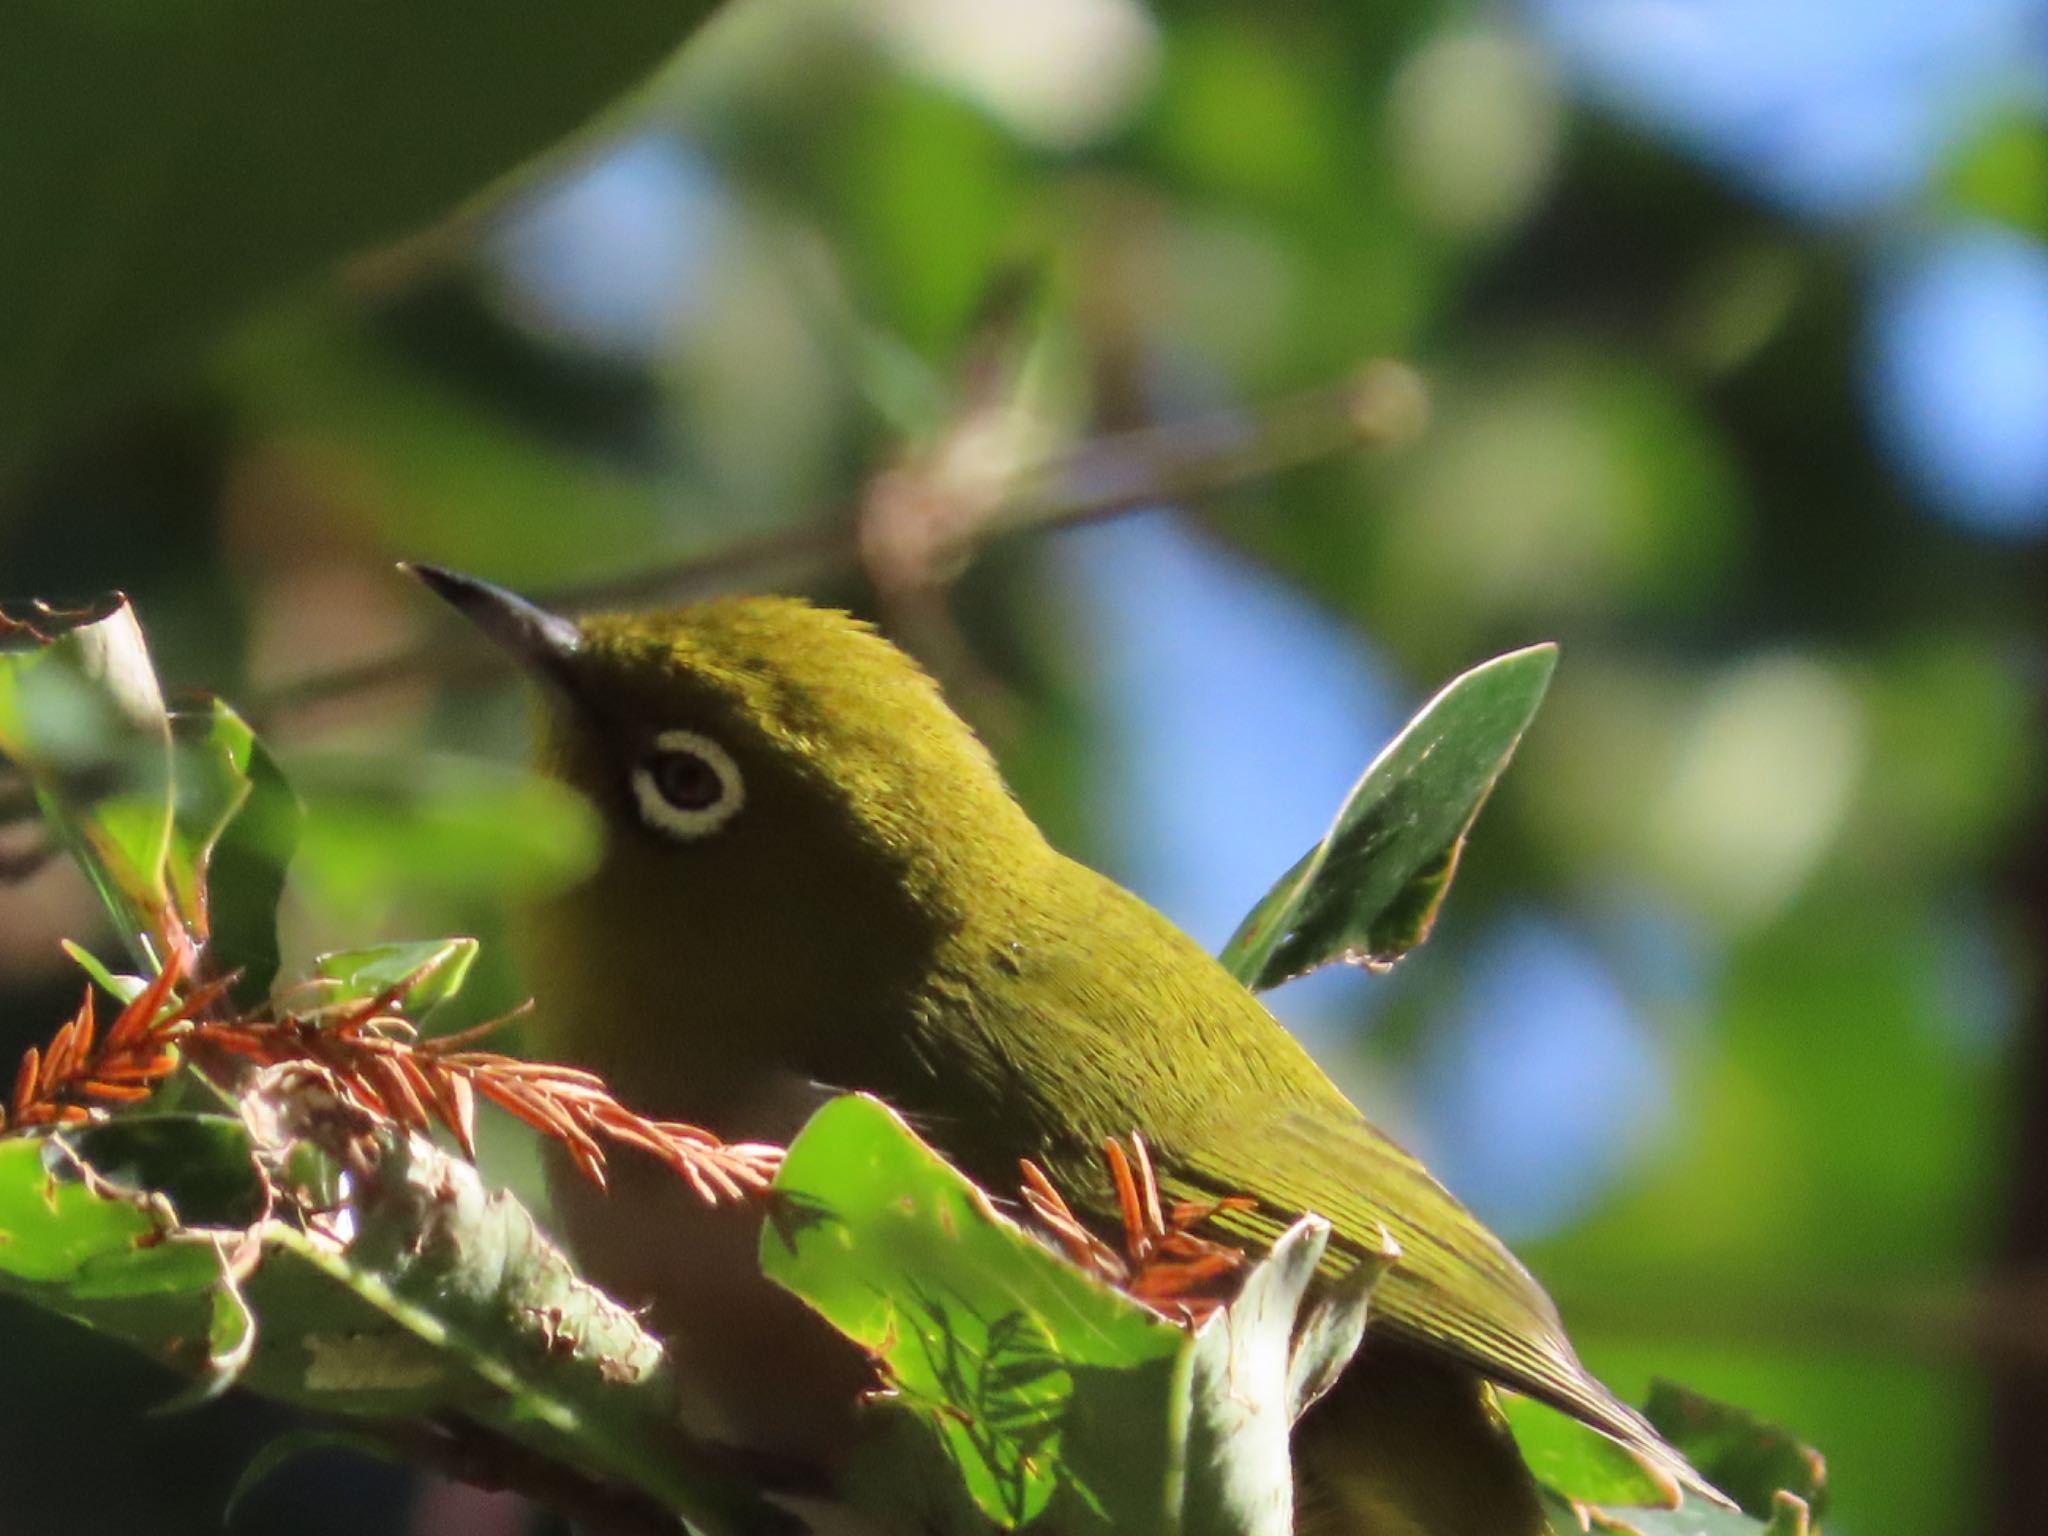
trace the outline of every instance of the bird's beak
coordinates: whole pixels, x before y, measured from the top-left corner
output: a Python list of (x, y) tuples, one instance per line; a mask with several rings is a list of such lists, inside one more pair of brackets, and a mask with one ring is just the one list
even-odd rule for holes
[(401, 561), (401, 566), (469, 619), (491, 640), (537, 677), (554, 682), (562, 681), (568, 664), (582, 646), (582, 635), (575, 623), (504, 588), (430, 564)]

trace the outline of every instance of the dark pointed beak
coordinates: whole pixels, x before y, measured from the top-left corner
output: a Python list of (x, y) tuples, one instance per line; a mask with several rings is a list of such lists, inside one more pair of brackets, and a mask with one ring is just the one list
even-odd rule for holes
[(408, 571), (477, 626), (486, 636), (531, 672), (550, 681), (561, 681), (566, 666), (582, 645), (581, 631), (570, 619), (549, 611), (504, 588), (430, 564), (401, 561), (400, 568)]

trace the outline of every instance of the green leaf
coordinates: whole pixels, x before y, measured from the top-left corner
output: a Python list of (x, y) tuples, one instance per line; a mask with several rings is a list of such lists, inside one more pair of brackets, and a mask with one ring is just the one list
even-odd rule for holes
[(61, 948), (94, 982), (125, 1005), (146, 990), (148, 983), (144, 978), (114, 972), (88, 950), (69, 939), (59, 940)]
[(275, 917), (298, 828), (299, 807), (282, 773), (250, 727), (226, 703), (213, 698), (194, 711), (179, 715), (174, 726), (174, 814), (167, 877), (177, 905), (206, 945), (208, 968), (215, 974), (236, 973), (235, 1000), (249, 1007), (266, 1000), (279, 963)]
[(158, 1224), (130, 1202), (105, 1198), (87, 1187), (82, 1174), (68, 1166), (56, 1139), (22, 1136), (0, 1142), (0, 1276), (31, 1283), (60, 1283), (77, 1278), (94, 1262), (123, 1257), (158, 1234)]
[(249, 791), (214, 843), (207, 873), (210, 967), (216, 974), (236, 974), (232, 1000), (244, 1007), (257, 1007), (266, 1001), (279, 968), (278, 911), (288, 870), (298, 845), (303, 818), (301, 804), (277, 762), (261, 740), (251, 736), (245, 766)]
[(486, 1188), (473, 1167), (414, 1137), (379, 1146), (377, 1178), (359, 1183), (354, 1235), (344, 1242), (273, 1222), (263, 1228), (264, 1256), (244, 1287), (261, 1332), (243, 1379), (252, 1388), (317, 1410), (376, 1420), (472, 1418), (592, 1478), (635, 1488), (707, 1534), (789, 1530), (791, 1526), (677, 1428), (673, 1414), (676, 1389), (661, 1346), (630, 1311), (586, 1284), (518, 1202)]
[(322, 1004), (365, 1001), (394, 991), (404, 1011), (416, 1021), (459, 992), (478, 953), (480, 944), (473, 938), (464, 937), (422, 942), (396, 942), (321, 955), (314, 960), (315, 974), (336, 984), (320, 993)]
[(166, 1203), (180, 1227), (240, 1230), (261, 1218), (267, 1201), (264, 1182), (257, 1172), (249, 1133), (239, 1117), (217, 1114), (131, 1112), (102, 1122), (63, 1130), (56, 1135), (103, 1187), (132, 1200)]
[(1677, 1502), (1681, 1490), (1668, 1478), (1656, 1474), (1618, 1443), (1565, 1414), (1516, 1394), (1498, 1393), (1500, 1405), (1526, 1464), (1540, 1483), (1573, 1502), (1605, 1506), (1670, 1506)]
[[(1807, 1536), (1806, 1513), (1798, 1501), (1787, 1494), (1787, 1502), (1768, 1524), (1741, 1512), (1708, 1505), (1692, 1498), (1676, 1509), (1644, 1509), (1625, 1507), (1588, 1506), (1596, 1521), (1593, 1529), (1603, 1536)], [(1555, 1536), (1577, 1536), (1585, 1529), (1568, 1506), (1554, 1494), (1546, 1496), (1552, 1510), (1551, 1521)]]
[(2034, 113), (2010, 111), (1992, 116), (1957, 151), (1942, 175), (1943, 189), (1956, 213), (1997, 220), (2037, 238), (2048, 235), (2048, 133)]
[(1776, 1497), (1782, 1490), (1798, 1497), (1816, 1519), (1826, 1513), (1826, 1466), (1820, 1453), (1783, 1430), (1743, 1410), (1723, 1404), (1666, 1381), (1654, 1381), (1644, 1408), (1645, 1417), (1711, 1482), (1758, 1519), (1775, 1519)]
[[(1334, 1289), (1315, 1280), (1330, 1228), (1313, 1215), (1298, 1221), (1247, 1274), (1235, 1300), (1192, 1333), (1168, 1322), (1030, 1239), (877, 1100), (849, 1095), (820, 1108), (798, 1136), (778, 1177), (761, 1246), (762, 1268), (879, 1359), (895, 1392), (877, 1411), (914, 1414), (930, 1433), (913, 1439), (882, 1422), (862, 1459), (868, 1512), (887, 1528), (959, 1529), (957, 1490), (999, 1527), (1063, 1532), (1174, 1532), (1186, 1536), (1286, 1536), (1292, 1529), (1291, 1425), (1348, 1363), (1363, 1337), (1369, 1296), (1386, 1263), (1358, 1263)], [(934, 1442), (958, 1478), (944, 1478), (928, 1466)], [(928, 1502), (906, 1508), (905, 1489), (917, 1490)]]
[(1566, 1440), (1556, 1426), (1571, 1423), (1551, 1411), (1509, 1396), (1504, 1401), (1519, 1447), (1555, 1503), (1551, 1524), (1563, 1536), (1581, 1529), (1566, 1502), (1594, 1511), (1597, 1529), (1619, 1536), (1806, 1536), (1810, 1525), (1825, 1509), (1825, 1467), (1818, 1453), (1758, 1418), (1668, 1383), (1657, 1382), (1644, 1408), (1645, 1417), (1712, 1483), (1740, 1504), (1741, 1510), (1714, 1507), (1690, 1495), (1676, 1508), (1640, 1508), (1625, 1468), (1614, 1458), (1603, 1459), (1594, 1447)]
[(70, 1301), (202, 1292), (218, 1275), (219, 1259), (210, 1241), (191, 1242), (170, 1237), (176, 1223), (171, 1204), (109, 1182), (62, 1135), (34, 1135), (0, 1139), (0, 1285), (36, 1296), (45, 1287), (58, 1287)]
[[(274, 761), (238, 714), (216, 699), (171, 719), (138, 624), (125, 598), (77, 614), (62, 614), (38, 604), (20, 616), (0, 620), (0, 752), (25, 769), (47, 823), (83, 866), (139, 964), (154, 971), (163, 943), (201, 942), (213, 973), (239, 972), (236, 999), (250, 1005), (264, 1000), (277, 968), (276, 910), (297, 830), (298, 806)], [(122, 986), (95, 960), (73, 947), (73, 957), (117, 996)]]
[(345, 916), (371, 922), (382, 916), (395, 889), (464, 896), (536, 895), (572, 883), (592, 868), (601, 838), (595, 815), (579, 795), (552, 780), (509, 766), (442, 756), (398, 760), (326, 756), (293, 760), (293, 780), (305, 799), (306, 815), (293, 873), (296, 884)]
[[(313, 1140), (258, 1145), (243, 1121), (219, 1116), (129, 1116), (73, 1133), (0, 1138), (0, 1287), (126, 1340), (196, 1381), (171, 1407), (191, 1406), (233, 1383), (321, 1412), (373, 1420), (477, 1421), (592, 1480), (634, 1488), (710, 1536), (787, 1531), (790, 1524), (674, 1426), (675, 1394), (661, 1346), (630, 1313), (583, 1282), (515, 1200), (486, 1190), (474, 1169), (415, 1137), (354, 1148), (377, 1168), (319, 1223), (266, 1218), (258, 1172), (323, 1154)], [(248, 1103), (251, 1124), (286, 1126), (305, 1121), (307, 1105), (258, 1093)], [(193, 1227), (181, 1221), (189, 1209), (251, 1226)], [(288, 1203), (293, 1180), (270, 1189)]]
[(12, 218), (0, 265), (0, 462), (154, 367), (176, 358), (262, 301), (352, 250), (393, 239), (447, 212), (586, 122), (599, 108), (647, 76), (712, 9), (704, 0), (625, 0), (590, 10), (541, 4), (300, 3), (296, 0), (195, 0), (161, 7), (97, 0), (26, 0), (11, 12), (0, 68), (0, 207), (35, 213)]
[(0, 612), (0, 753), (24, 771), (47, 823), (83, 867), (138, 964), (152, 973), (163, 959), (154, 946), (183, 940), (166, 871), (172, 839), (171, 736), (168, 715), (140, 627), (126, 598), (116, 597), (85, 611), (62, 612), (38, 604), (23, 612)]
[(1466, 834), (1542, 701), (1556, 664), (1556, 647), (1545, 644), (1510, 653), (1475, 668), (1446, 685), (1375, 760), (1351, 791), (1330, 830), (1254, 908), (1222, 951), (1222, 962), (1252, 990), (1266, 989), (1339, 959), (1376, 967), (1388, 966), (1425, 938), (1452, 876)]
[(847, 1095), (820, 1108), (797, 1138), (776, 1181), (772, 1218), (761, 1239), (762, 1268), (881, 1360), (904, 1404), (930, 1421), (978, 1508), (1006, 1529), (1045, 1514), (1059, 1530), (1156, 1530), (1169, 1506), (1177, 1428), (1169, 1408), (1186, 1389), (1186, 1333), (1056, 1257), (994, 1211), (984, 1195), (872, 1098)]
[(207, 931), (206, 868), (215, 845), (250, 793), (247, 767), (254, 742), (253, 732), (231, 709), (216, 699), (196, 710), (182, 714), (173, 724), (173, 816), (166, 876), (174, 898), (202, 938)]

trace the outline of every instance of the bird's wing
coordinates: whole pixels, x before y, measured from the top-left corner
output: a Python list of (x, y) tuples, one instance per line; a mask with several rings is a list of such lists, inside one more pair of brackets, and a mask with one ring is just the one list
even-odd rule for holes
[(1060, 897), (1039, 931), (1017, 930), (1029, 959), (1010, 987), (967, 987), (929, 1064), (948, 1067), (952, 1102), (993, 1087), (1004, 1107), (992, 1121), (1026, 1108), (1068, 1189), (1086, 1190), (1086, 1170), (1104, 1136), (1144, 1131), (1167, 1194), (1197, 1202), (1244, 1194), (1258, 1205), (1219, 1217), (1224, 1229), (1266, 1244), (1306, 1212), (1327, 1218), (1352, 1256), (1376, 1250), (1383, 1230), (1403, 1252), (1375, 1289), (1376, 1318), (1398, 1337), (1571, 1414), (1627, 1446), (1681, 1484), (1721, 1500), (1647, 1422), (1608, 1392), (1577, 1360), (1549, 1297), (1506, 1248), (1408, 1153), (1372, 1128), (1263, 1006), (1168, 920), (1098, 875), (1062, 860)]
[(1625, 1445), (1673, 1479), (1719, 1502), (1720, 1497), (1642, 1417), (1617, 1399), (1580, 1364), (1550, 1299), (1519, 1261), (1409, 1154), (1363, 1120), (1295, 1108), (1284, 1111), (1256, 1131), (1231, 1138), (1227, 1168), (1204, 1156), (1209, 1147), (1162, 1149), (1162, 1183), (1176, 1199), (1213, 1200), (1229, 1194), (1253, 1196), (1256, 1209), (1219, 1215), (1216, 1225), (1265, 1244), (1306, 1212), (1331, 1220), (1340, 1244), (1354, 1257), (1374, 1249), (1381, 1229), (1399, 1245), (1402, 1255), (1375, 1288), (1376, 1322), (1417, 1344), (1516, 1390), (1566, 1411)]

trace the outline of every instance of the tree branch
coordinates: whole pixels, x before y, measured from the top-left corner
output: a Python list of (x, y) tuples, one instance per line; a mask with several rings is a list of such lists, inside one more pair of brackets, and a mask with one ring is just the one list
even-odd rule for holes
[[(1397, 447), (1416, 437), (1428, 412), (1425, 384), (1411, 368), (1393, 360), (1374, 360), (1342, 380), (1249, 411), (1220, 410), (1101, 437), (1013, 473), (962, 529), (962, 555), (990, 539), (1089, 523), (1148, 507), (1195, 499), (1356, 449)], [(547, 605), (568, 613), (656, 603), (776, 581), (801, 580), (855, 565), (862, 559), (862, 501), (821, 510), (798, 524), (619, 577), (542, 594)], [(356, 665), (316, 674), (256, 696), (254, 714), (264, 722), (363, 691), (436, 677), (485, 675), (486, 657), (454, 653), (438, 638)]]

